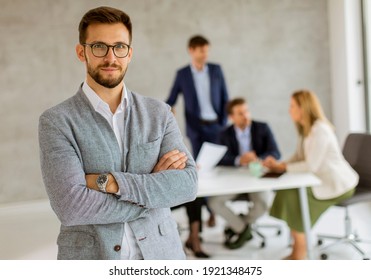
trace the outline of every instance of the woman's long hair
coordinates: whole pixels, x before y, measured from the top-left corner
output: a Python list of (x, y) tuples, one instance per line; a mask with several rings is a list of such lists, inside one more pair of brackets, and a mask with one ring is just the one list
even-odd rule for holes
[(327, 123), (330, 127), (334, 128), (332, 124), (328, 120), (323, 112), (321, 105), (316, 95), (312, 92), (308, 90), (300, 90), (293, 93), (292, 97), (298, 105), (302, 110), (303, 114), (303, 124), (296, 122), (295, 124), (297, 128), (299, 134), (304, 137), (308, 136), (310, 132), (312, 127), (316, 120), (321, 120)]

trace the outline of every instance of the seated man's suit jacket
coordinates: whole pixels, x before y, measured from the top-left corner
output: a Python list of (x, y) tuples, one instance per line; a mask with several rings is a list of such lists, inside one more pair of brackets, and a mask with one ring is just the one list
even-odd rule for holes
[[(272, 132), (267, 124), (262, 122), (252, 121), (251, 126), (251, 145), (257, 156), (262, 159), (270, 155), (278, 159), (280, 158), (280, 153)], [(224, 165), (231, 166), (235, 165), (235, 160), (239, 155), (239, 144), (236, 135), (235, 130), (233, 124), (220, 133), (219, 144), (226, 145), (228, 149), (226, 153), (219, 163), (219, 165)]]

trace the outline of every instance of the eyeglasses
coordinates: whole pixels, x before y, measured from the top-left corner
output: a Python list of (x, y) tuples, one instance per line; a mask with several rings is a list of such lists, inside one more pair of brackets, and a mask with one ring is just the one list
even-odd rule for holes
[(113, 50), (114, 55), (119, 58), (123, 58), (127, 56), (129, 52), (130, 47), (131, 46), (124, 43), (119, 43), (115, 45), (108, 45), (104, 43), (100, 42), (97, 43), (89, 44), (86, 43), (81, 45), (90, 47), (92, 52), (95, 57), (99, 57), (100, 58), (104, 57), (108, 54), (109, 48), (112, 48)]

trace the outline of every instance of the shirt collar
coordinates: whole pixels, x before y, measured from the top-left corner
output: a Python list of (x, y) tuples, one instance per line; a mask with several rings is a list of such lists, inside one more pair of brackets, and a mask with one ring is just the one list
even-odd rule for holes
[(190, 65), (192, 73), (197, 74), (203, 73), (207, 73), (208, 71), (208, 66), (206, 63), (201, 71), (200, 71), (195, 68), (193, 64)]
[(251, 125), (247, 126), (245, 129), (241, 130), (239, 127), (235, 126), (234, 127), (236, 133), (239, 137), (244, 136), (249, 134), (251, 130)]
[[(100, 98), (98, 94), (89, 86), (86, 80), (83, 84), (82, 89), (88, 99), (96, 111), (100, 105), (108, 106), (108, 104)], [(127, 90), (125, 85), (124, 83), (120, 102), (119, 107), (122, 110), (128, 106)]]

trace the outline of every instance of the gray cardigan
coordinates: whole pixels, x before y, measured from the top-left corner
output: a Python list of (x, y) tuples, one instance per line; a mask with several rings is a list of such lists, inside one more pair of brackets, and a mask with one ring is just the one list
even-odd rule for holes
[[(120, 259), (120, 247), (123, 237), (124, 223), (128, 222), (132, 229), (144, 259), (185, 259), (176, 224), (171, 215), (170, 207), (194, 200), (197, 192), (197, 174), (194, 160), (185, 146), (180, 132), (169, 106), (162, 102), (151, 98), (141, 96), (128, 90), (128, 104), (125, 115), (123, 153), (121, 154), (115, 135), (109, 124), (100, 114), (95, 111), (80, 87), (76, 95), (43, 113), (39, 121), (39, 136), (41, 167), (44, 182), (51, 205), (62, 224), (58, 240), (58, 259)], [(86, 188), (85, 173), (112, 173), (118, 183), (121, 197), (92, 190)], [(168, 170), (157, 173), (150, 173), (163, 154), (175, 149), (186, 152), (189, 159), (185, 170)]]

